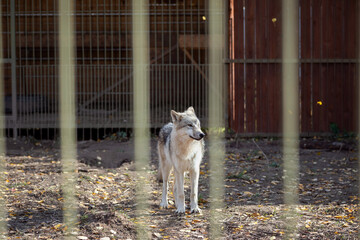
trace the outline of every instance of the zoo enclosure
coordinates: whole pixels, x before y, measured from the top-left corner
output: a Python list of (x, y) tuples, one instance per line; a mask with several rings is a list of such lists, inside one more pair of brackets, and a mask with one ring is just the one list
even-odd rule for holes
[[(345, 131), (356, 131), (356, 72), (357, 0), (299, 0), (299, 80), (301, 132), (305, 134), (328, 132), (330, 123)], [(76, 72), (77, 126), (84, 134), (86, 129), (110, 129), (131, 128), (133, 123), (132, 44), (131, 1), (121, 0), (85, 0), (75, 1), (76, 61)], [(225, 75), (223, 80), (228, 82), (228, 126), (240, 134), (251, 135), (279, 134), (281, 130), (281, 0), (229, 0), (227, 7), (228, 26), (223, 26), (228, 32), (226, 57), (223, 62), (229, 66), (229, 79)], [(1, 4), (3, 12), (3, 35), (5, 64), (6, 122), (9, 135), (19, 135), (24, 128), (27, 134), (37, 130), (48, 136), (59, 127), (58, 106), (59, 45), (58, 40), (58, 0), (4, 0)], [(149, 0), (150, 90), (150, 126), (156, 128), (169, 121), (169, 109), (184, 110), (190, 105), (194, 106), (204, 126), (207, 126), (208, 106), (208, 2), (204, 0)]]

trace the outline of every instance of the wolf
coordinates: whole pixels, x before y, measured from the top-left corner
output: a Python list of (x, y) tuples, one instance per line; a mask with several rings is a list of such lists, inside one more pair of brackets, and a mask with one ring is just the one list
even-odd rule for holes
[(176, 213), (181, 214), (185, 213), (184, 179), (184, 175), (187, 170), (190, 174), (191, 186), (190, 205), (191, 213), (200, 213), (201, 211), (198, 205), (198, 185), (200, 169), (200, 165), (204, 152), (204, 137), (205, 135), (201, 129), (199, 120), (196, 115), (193, 107), (189, 107), (185, 112), (177, 112), (171, 109), (171, 114), (172, 122), (167, 124), (160, 130), (158, 144), (157, 146), (159, 158), (159, 167), (158, 176), (159, 180), (163, 182), (162, 193), (162, 199), (159, 207), (168, 208), (168, 182), (170, 171), (174, 168), (175, 181), (174, 184), (174, 191), (173, 191), (175, 199)]

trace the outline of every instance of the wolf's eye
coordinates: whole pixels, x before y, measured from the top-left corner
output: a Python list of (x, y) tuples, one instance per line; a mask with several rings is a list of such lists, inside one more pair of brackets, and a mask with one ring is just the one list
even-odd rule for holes
[(193, 125), (192, 124), (188, 124), (188, 127), (193, 127)]

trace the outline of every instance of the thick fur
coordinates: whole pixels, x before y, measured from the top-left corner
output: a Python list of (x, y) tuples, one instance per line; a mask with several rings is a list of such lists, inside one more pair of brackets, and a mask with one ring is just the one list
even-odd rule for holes
[(191, 186), (190, 207), (192, 212), (198, 213), (200, 210), (198, 206), (198, 184), (200, 168), (200, 164), (204, 153), (204, 142), (203, 137), (206, 135), (201, 131), (199, 119), (196, 116), (193, 107), (189, 107), (185, 112), (179, 113), (172, 110), (171, 112), (172, 122), (164, 126), (160, 131), (158, 144), (159, 166), (159, 180), (163, 180), (162, 200), (159, 207), (168, 208), (168, 179), (172, 168), (174, 168), (175, 179), (174, 188), (175, 205), (177, 209), (175, 213), (185, 213), (184, 179), (184, 175), (187, 170), (190, 174)]

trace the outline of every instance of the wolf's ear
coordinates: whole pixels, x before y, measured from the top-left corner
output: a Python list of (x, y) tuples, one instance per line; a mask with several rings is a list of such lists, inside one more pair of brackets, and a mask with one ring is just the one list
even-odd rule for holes
[(181, 114), (173, 110), (171, 110), (171, 114), (172, 120), (173, 122), (180, 121), (182, 117)]
[(185, 111), (195, 113), (195, 111), (193, 107), (191, 106)]

